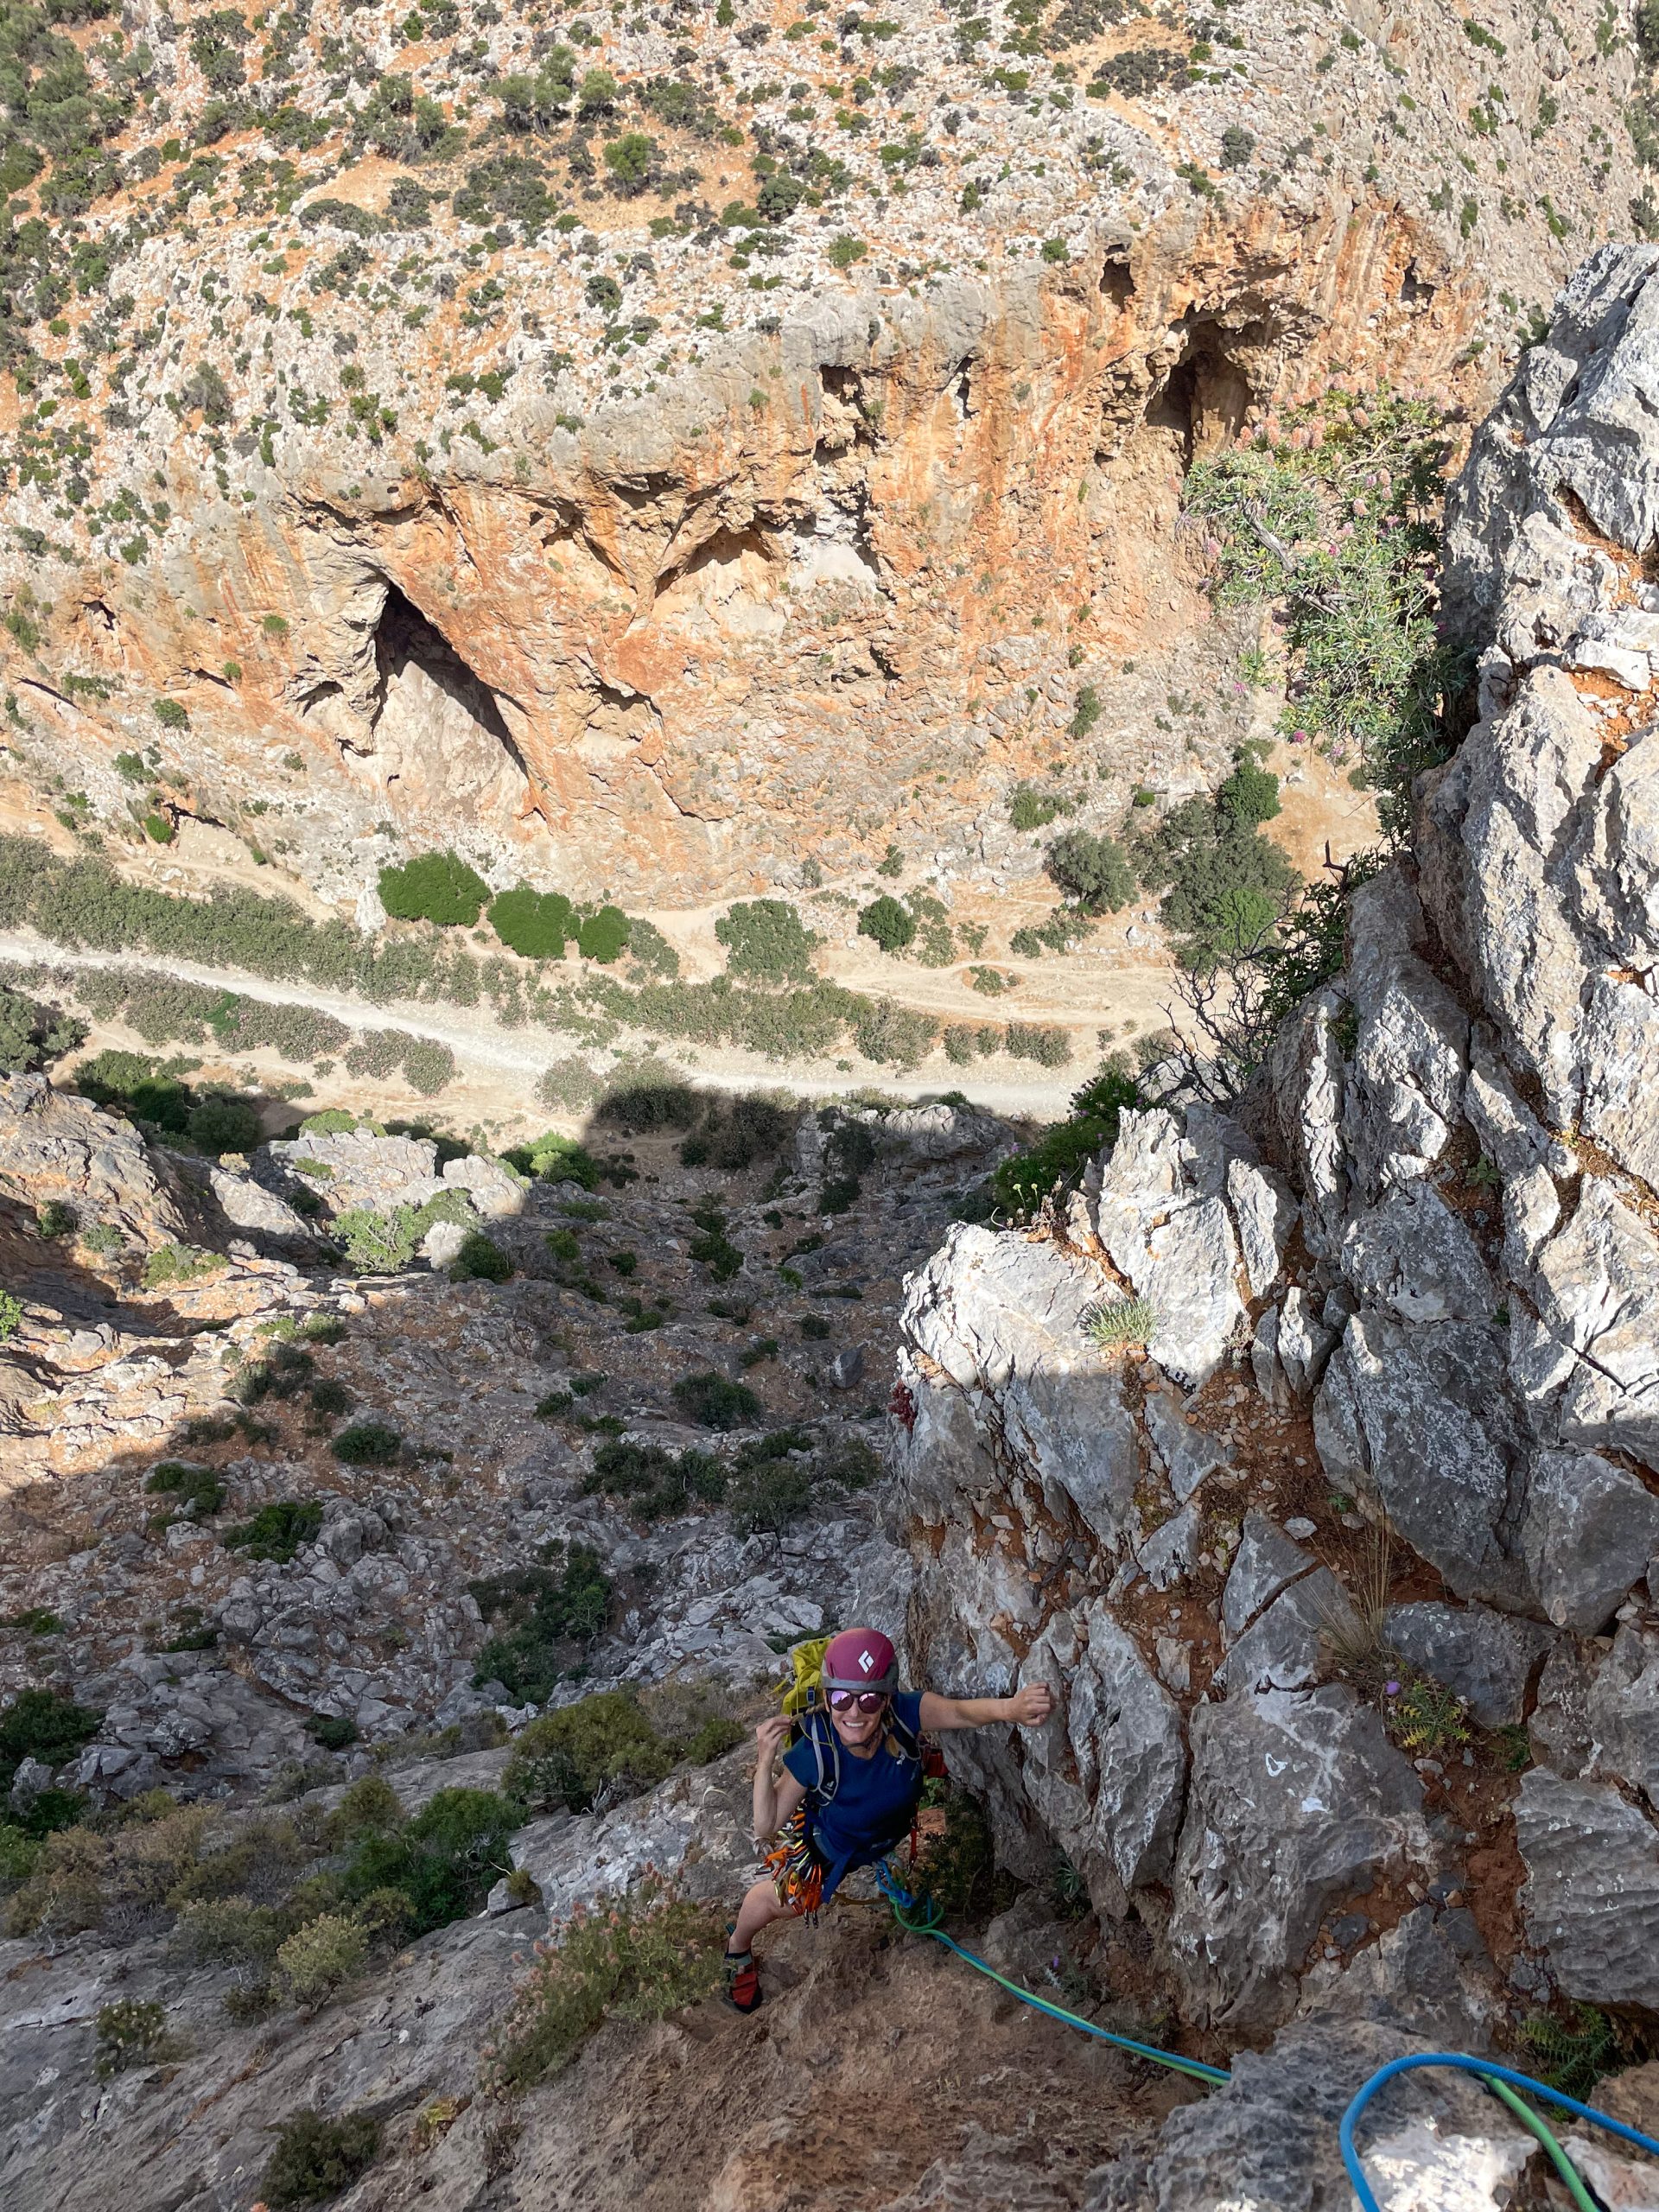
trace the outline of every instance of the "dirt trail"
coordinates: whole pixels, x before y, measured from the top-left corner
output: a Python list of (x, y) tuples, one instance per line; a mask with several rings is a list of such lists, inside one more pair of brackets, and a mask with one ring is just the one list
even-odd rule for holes
[[(300, 982), (276, 982), (232, 968), (61, 946), (29, 931), (0, 931), (0, 961), (90, 969), (140, 969), (274, 1004), (300, 1004), (332, 1016), (355, 1029), (397, 1029), (449, 1046), (464, 1072), (489, 1074), (507, 1094), (505, 1104), (545, 1123), (549, 1115), (534, 1103), (535, 1085), (550, 1062), (577, 1052), (575, 1042), (541, 1031), (509, 1031), (481, 1009), (448, 1018), (424, 1003), (378, 1003)], [(1061, 1116), (1088, 1063), (1052, 1073), (1001, 1077), (971, 1067), (921, 1075), (877, 1070), (855, 1077), (826, 1061), (780, 1066), (752, 1055), (702, 1048), (679, 1052), (669, 1039), (658, 1047), (703, 1087), (728, 1090), (784, 1088), (804, 1096), (832, 1096), (871, 1084), (893, 1096), (916, 1100), (955, 1089), (977, 1104), (1007, 1116), (1052, 1119)]]

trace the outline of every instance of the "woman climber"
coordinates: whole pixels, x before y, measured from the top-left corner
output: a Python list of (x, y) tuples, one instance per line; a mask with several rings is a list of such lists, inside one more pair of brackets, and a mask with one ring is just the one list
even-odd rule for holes
[(812, 1918), (850, 1871), (883, 1859), (908, 1833), (923, 1783), (922, 1734), (1002, 1723), (1036, 1727), (1050, 1718), (1053, 1700), (1046, 1685), (1033, 1684), (1007, 1698), (958, 1699), (898, 1690), (897, 1657), (891, 1642), (878, 1631), (855, 1627), (834, 1637), (823, 1654), (819, 1700), (803, 1719), (798, 1740), (783, 1756), (784, 1776), (774, 1777), (774, 1764), (793, 1723), (781, 1712), (761, 1722), (756, 1731), (759, 1760), (753, 1785), (753, 1822), (769, 1873), (749, 1888), (730, 1934), (725, 1960), (725, 1992), (736, 2010), (750, 2013), (763, 2001), (752, 1943), (762, 1927), (793, 1915)]

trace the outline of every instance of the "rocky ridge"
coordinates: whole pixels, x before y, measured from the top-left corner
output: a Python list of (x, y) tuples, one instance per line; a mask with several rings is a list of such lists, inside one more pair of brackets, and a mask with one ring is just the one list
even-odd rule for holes
[[(1465, 2036), (1503, 2031), (1548, 1994), (1650, 2013), (1659, 2004), (1659, 1802), (1649, 1745), (1659, 1681), (1659, 1488), (1652, 1466), (1653, 1332), (1659, 1253), (1645, 1100), (1655, 1072), (1656, 866), (1646, 825), (1654, 730), (1645, 573), (1655, 446), (1643, 410), (1656, 259), (1639, 249), (1593, 256), (1476, 443), (1450, 505), (1450, 598), (1480, 659), (1479, 714), (1452, 761), (1420, 783), (1414, 853), (1352, 896), (1344, 973), (1303, 1003), (1235, 1109), (1132, 1111), (1062, 1213), (1035, 1233), (957, 1228), (907, 1289), (900, 1370), (910, 1402), (899, 1459), (918, 1568), (912, 1635), (931, 1679), (1048, 1679), (1067, 1717), (1062, 1738), (1019, 1753), (971, 1744), (966, 1765), (992, 1800), (1004, 1849), (1033, 1878), (1058, 1840), (1108, 1921), (1147, 1933), (1192, 2019), (1256, 2036), (1290, 2018), (1342, 1967), (1387, 1990), (1396, 1943), (1437, 1946)], [(1090, 1344), (1090, 1309), (1133, 1294), (1155, 1309), (1141, 1357)], [(1402, 1737), (1400, 1680), (1417, 1676), (1477, 1725)]]

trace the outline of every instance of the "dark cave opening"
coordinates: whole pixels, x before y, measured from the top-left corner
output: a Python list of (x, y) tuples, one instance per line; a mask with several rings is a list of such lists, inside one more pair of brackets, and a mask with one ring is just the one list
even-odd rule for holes
[(498, 743), (522, 772), (528, 772), (519, 750), (503, 717), (495, 693), (395, 583), (387, 579), (385, 600), (375, 631), (375, 650), (379, 693), (383, 708), (401, 678), (411, 669), (417, 670), (476, 724), (480, 731)]

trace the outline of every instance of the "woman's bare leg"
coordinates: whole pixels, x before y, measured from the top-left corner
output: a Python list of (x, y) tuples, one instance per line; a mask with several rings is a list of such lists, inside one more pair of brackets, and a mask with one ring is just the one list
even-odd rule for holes
[(791, 1916), (788, 1908), (779, 1904), (771, 1879), (763, 1878), (756, 1882), (746, 1894), (728, 1945), (728, 1951), (737, 1955), (749, 1948), (760, 1930), (772, 1923)]

